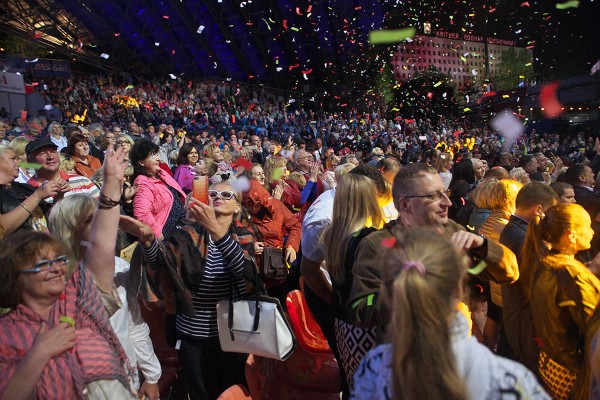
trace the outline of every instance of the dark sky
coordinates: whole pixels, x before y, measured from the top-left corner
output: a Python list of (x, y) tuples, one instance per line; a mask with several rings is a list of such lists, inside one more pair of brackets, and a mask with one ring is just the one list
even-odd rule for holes
[(400, 25), (417, 24), (422, 30), (422, 23), (426, 21), (433, 23), (432, 28), (464, 33), (482, 34), (487, 17), (488, 35), (511, 40), (517, 40), (523, 46), (533, 46), (534, 68), (540, 78), (547, 79), (588, 74), (592, 66), (600, 57), (600, 0), (581, 0), (576, 7), (558, 9), (568, 1), (544, 0), (427, 0), (423, 1), (385, 1), (389, 13), (386, 21), (389, 28), (396, 28)]

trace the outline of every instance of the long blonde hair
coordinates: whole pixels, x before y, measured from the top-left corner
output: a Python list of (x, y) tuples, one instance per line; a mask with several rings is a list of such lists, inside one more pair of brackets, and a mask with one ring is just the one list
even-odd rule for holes
[(336, 188), (331, 225), (323, 232), (322, 239), (325, 249), (325, 257), (327, 268), (333, 279), (338, 283), (343, 283), (344, 275), (344, 265), (348, 249), (348, 243), (356, 232), (369, 225), (378, 228), (383, 227), (384, 219), (377, 201), (377, 190), (372, 180), (365, 176), (351, 174), (347, 174), (342, 176)]
[(450, 321), (455, 312), (458, 289), (463, 283), (466, 272), (466, 259), (464, 254), (458, 252), (448, 240), (428, 230), (413, 229), (396, 238), (396, 242), (388, 255), (382, 283), (383, 298), (392, 312), (391, 324), (389, 329), (393, 351), (392, 361), (393, 385), (393, 398), (399, 400), (440, 399), (453, 400), (464, 400), (468, 398), (467, 389), (458, 371), (451, 345)]
[(572, 203), (561, 203), (547, 209), (544, 218), (537, 216), (530, 222), (522, 251), (523, 261), (520, 265), (520, 270), (522, 286), (528, 297), (530, 298), (533, 282), (539, 268), (546, 263), (551, 264), (559, 259), (560, 254), (553, 254), (550, 250), (552, 246), (557, 244), (563, 235), (568, 229), (577, 228), (585, 224), (589, 224), (589, 214), (581, 205)]

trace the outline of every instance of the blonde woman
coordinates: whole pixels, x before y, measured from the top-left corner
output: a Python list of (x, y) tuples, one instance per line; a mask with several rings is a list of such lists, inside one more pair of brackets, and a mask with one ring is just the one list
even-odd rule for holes
[(541, 340), (539, 360), (539, 375), (554, 399), (587, 399), (590, 381), (589, 360), (583, 356), (588, 353), (583, 342), (584, 336), (593, 336), (594, 332), (589, 330), (589, 322), (600, 298), (600, 281), (587, 267), (575, 258), (576, 253), (590, 248), (593, 231), (589, 214), (579, 204), (567, 203), (548, 208), (543, 219), (537, 216), (530, 222), (523, 250), (523, 260), (520, 279), (524, 290), (530, 301), (536, 334)]
[[(11, 140), (10, 147), (14, 152), (18, 158), (19, 164), (27, 162), (27, 156), (25, 152), (25, 149), (30, 140), (23, 136), (19, 136)], [(19, 166), (19, 172), (18, 177), (14, 180), (19, 183), (27, 183), (31, 177), (35, 174), (35, 170), (26, 168)]]
[(458, 251), (450, 241), (427, 230), (413, 229), (391, 241), (382, 284), (382, 298), (393, 315), (388, 330), (389, 342), (370, 351), (364, 358), (355, 375), (354, 391), (351, 398), (355, 400), (397, 399), (408, 400), (435, 399), (455, 400), (476, 399), (503, 399), (508, 392), (515, 398), (524, 398), (546, 400), (550, 399), (531, 372), (520, 364), (495, 355), (469, 335), (469, 325), (464, 315), (457, 310), (457, 303), (464, 298), (464, 282), (467, 272), (467, 260), (464, 252)]
[(448, 188), (452, 179), (452, 168), (454, 164), (451, 154), (446, 152), (441, 152), (437, 158), (434, 166), (438, 172), (444, 184), (445, 189), (449, 189)]
[(373, 181), (366, 176), (351, 174), (346, 174), (341, 177), (336, 189), (331, 224), (324, 232), (322, 238), (325, 250), (325, 259), (328, 271), (331, 277), (333, 290), (332, 311), (335, 318), (334, 325), (336, 344), (340, 355), (340, 359), (348, 389), (352, 390), (354, 373), (362, 358), (370, 348), (374, 347), (377, 334), (377, 328), (365, 329), (359, 328), (351, 324), (346, 310), (352, 284), (352, 267), (357, 249), (362, 239), (384, 225), (384, 219), (377, 198), (377, 189)]

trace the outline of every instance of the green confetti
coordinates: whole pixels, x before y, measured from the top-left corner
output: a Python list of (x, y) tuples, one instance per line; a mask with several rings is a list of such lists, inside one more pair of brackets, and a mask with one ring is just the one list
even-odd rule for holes
[(370, 31), (369, 36), (369, 44), (380, 44), (395, 43), (400, 42), (415, 35), (416, 31), (416, 27), (412, 27), (403, 29), (395, 30), (376, 30)]
[(43, 164), (24, 162), (20, 162), (19, 165), (21, 168), (30, 169), (34, 169), (36, 170), (41, 168)]
[(59, 322), (64, 322), (68, 324), (73, 327), (75, 326), (75, 320), (71, 317), (64, 315), (63, 315), (59, 318)]
[(556, 9), (562, 10), (570, 8), (578, 8), (579, 4), (579, 1), (577, 0), (574, 0), (563, 3), (557, 3), (556, 5)]
[(439, 81), (432, 86), (435, 88), (436, 88), (442, 85), (442, 83), (443, 82)]
[(126, 86), (125, 89), (126, 90), (133, 89), (134, 87), (134, 86), (130, 84), (131, 85)]
[(283, 174), (284, 170), (283, 168), (278, 168), (273, 171), (273, 180), (277, 180), (280, 179)]

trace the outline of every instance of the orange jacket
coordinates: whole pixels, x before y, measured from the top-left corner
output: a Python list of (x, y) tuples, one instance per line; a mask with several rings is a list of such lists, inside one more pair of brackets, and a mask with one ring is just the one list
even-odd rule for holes
[(265, 246), (283, 248), (285, 234), (289, 231), (289, 235), (286, 246), (291, 246), (296, 252), (298, 252), (301, 238), (301, 223), (282, 202), (271, 197), (267, 190), (263, 187), (255, 180), (250, 180), (250, 189), (244, 193), (243, 200), (244, 205), (248, 206), (260, 204), (262, 207), (258, 212), (252, 215), (252, 222), (256, 224), (261, 235)]

